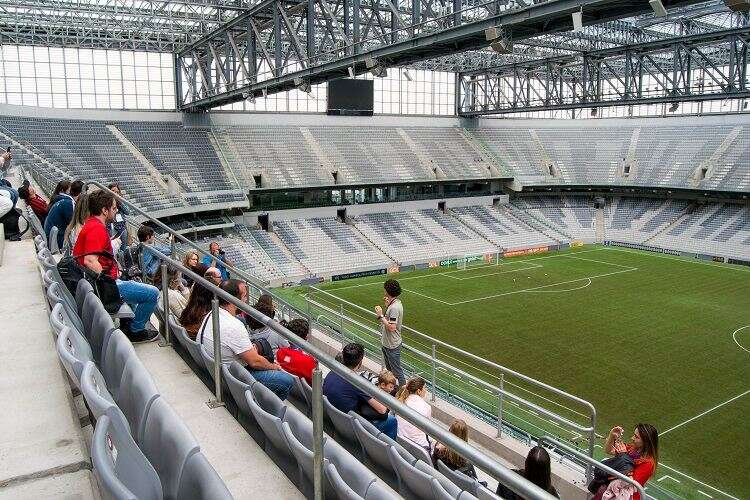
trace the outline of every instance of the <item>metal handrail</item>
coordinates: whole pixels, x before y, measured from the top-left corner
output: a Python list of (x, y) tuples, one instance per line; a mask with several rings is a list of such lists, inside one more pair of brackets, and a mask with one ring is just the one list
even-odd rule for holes
[(593, 458), (588, 456), (573, 448), (572, 448), (550, 436), (543, 436), (538, 439), (538, 444), (543, 447), (545, 443), (571, 454), (584, 461), (591, 466), (602, 470), (615, 477), (628, 483), (636, 488), (640, 495), (640, 498), (645, 500), (653, 497), (646, 495), (644, 487), (632, 478), (621, 473)]
[[(359, 389), (393, 410), (408, 421), (420, 429), (456, 451), (481, 469), (489, 473), (513, 491), (527, 498), (553, 500), (555, 497), (494, 460), (424, 416), (406, 405), (338, 362), (324, 351), (293, 333), (279, 323), (261, 313), (191, 270), (178, 261), (173, 259), (152, 247), (151, 252), (164, 263), (181, 272), (226, 302), (231, 303), (237, 308), (313, 356), (318, 361)], [(215, 385), (220, 386), (221, 371), (216, 371)], [(322, 422), (313, 422), (317, 429), (322, 429)], [(215, 364), (218, 368), (220, 361), (215, 359)], [(320, 384), (320, 377), (316, 377), (316, 382)], [(165, 315), (169, 313), (165, 307)]]

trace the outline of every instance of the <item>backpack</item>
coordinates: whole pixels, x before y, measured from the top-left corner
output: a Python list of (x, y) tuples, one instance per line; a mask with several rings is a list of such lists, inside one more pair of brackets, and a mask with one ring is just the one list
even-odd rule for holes
[(256, 348), (258, 354), (267, 359), (270, 363), (274, 363), (275, 360), (273, 350), (270, 344), (267, 339), (263, 338), (250, 339)]
[[(83, 278), (90, 283), (95, 293), (99, 298), (107, 312), (111, 315), (116, 313), (123, 304), (115, 279), (104, 272), (96, 273), (84, 266), (77, 263), (76, 258), (81, 256), (66, 255), (57, 263), (57, 269), (64, 284), (74, 297), (76, 294), (78, 282)], [(114, 257), (109, 252), (93, 252), (85, 255), (98, 255), (114, 260)]]
[[(2, 224), (4, 228), (4, 236), (6, 240), (13, 241), (19, 241), (23, 235), (27, 232), (30, 226), (29, 222), (22, 214), (21, 210), (14, 207), (0, 219), (0, 224)], [(20, 230), (19, 222), (21, 218), (26, 222), (26, 227), (22, 230)]]
[(121, 271), (121, 279), (125, 281), (131, 280), (134, 281), (142, 281), (143, 272), (140, 268), (140, 253), (143, 249), (141, 243), (129, 246), (126, 246), (121, 249), (121, 258), (122, 262)]

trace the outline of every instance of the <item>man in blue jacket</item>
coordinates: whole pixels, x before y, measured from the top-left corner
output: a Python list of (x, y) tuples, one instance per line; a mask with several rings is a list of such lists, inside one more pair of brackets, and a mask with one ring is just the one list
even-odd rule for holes
[(57, 227), (58, 231), (57, 240), (58, 244), (58, 248), (62, 249), (64, 244), (64, 236), (65, 230), (73, 217), (75, 201), (81, 193), (83, 188), (83, 182), (77, 180), (71, 183), (69, 193), (61, 192), (57, 200), (53, 200), (53, 204), (50, 206), (48, 214), (44, 224), (44, 229), (47, 239), (49, 239), (52, 227)]

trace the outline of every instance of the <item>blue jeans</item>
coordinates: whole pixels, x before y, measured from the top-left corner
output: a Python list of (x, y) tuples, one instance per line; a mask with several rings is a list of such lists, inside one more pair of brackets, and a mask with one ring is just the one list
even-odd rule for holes
[(375, 421), (371, 421), (369, 422), (379, 430), (395, 441), (397, 438), (397, 419), (393, 414), (389, 414), (385, 420)]
[(276, 394), (281, 400), (286, 400), (294, 381), (292, 375), (284, 371), (278, 370), (258, 370), (258, 371), (250, 369), (252, 376), (259, 382)]
[(156, 287), (141, 282), (116, 280), (116, 282), (122, 299), (133, 309), (135, 315), (130, 324), (130, 331), (137, 332), (144, 330), (146, 324), (156, 307), (159, 291)]

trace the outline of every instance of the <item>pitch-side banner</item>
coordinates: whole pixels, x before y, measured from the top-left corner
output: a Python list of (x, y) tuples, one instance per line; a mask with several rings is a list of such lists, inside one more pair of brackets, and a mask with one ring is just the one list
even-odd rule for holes
[(506, 258), (509, 257), (541, 253), (549, 252), (549, 246), (545, 246), (543, 247), (539, 247), (524, 249), (507, 251), (502, 256)]

